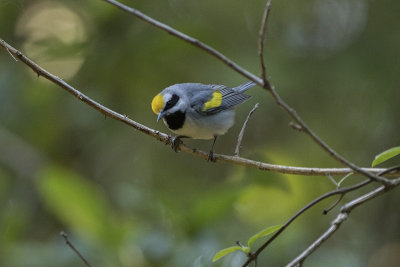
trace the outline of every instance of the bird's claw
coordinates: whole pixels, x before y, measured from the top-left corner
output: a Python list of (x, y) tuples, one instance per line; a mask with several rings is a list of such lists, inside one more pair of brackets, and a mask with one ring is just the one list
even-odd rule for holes
[(213, 151), (209, 151), (211, 152), (209, 153), (207, 161), (214, 162), (215, 164), (216, 160), (216, 157), (215, 159), (214, 152)]
[(171, 139), (171, 145), (172, 149), (176, 152), (178, 152), (179, 148), (179, 147), (182, 143), (182, 141), (181, 141), (179, 136), (173, 136)]

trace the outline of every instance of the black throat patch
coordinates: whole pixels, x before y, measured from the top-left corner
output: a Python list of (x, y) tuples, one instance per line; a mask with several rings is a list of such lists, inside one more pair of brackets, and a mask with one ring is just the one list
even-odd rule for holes
[(185, 113), (184, 113), (180, 111), (177, 111), (164, 117), (169, 129), (174, 130), (176, 130), (182, 128), (183, 125), (185, 120)]

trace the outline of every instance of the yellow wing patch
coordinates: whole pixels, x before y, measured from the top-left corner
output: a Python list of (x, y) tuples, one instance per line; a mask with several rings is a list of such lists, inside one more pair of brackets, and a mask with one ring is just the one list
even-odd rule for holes
[(202, 111), (206, 111), (212, 108), (215, 108), (220, 106), (222, 102), (222, 93), (221, 93), (218, 91), (214, 91), (212, 97), (209, 101), (204, 104)]
[(163, 97), (160, 93), (153, 98), (153, 99), (151, 104), (153, 112), (158, 115), (164, 106), (164, 102)]

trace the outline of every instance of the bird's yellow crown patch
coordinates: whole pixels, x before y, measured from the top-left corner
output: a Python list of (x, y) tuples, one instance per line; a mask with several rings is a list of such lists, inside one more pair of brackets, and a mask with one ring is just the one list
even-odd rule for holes
[(209, 101), (205, 103), (202, 110), (205, 111), (210, 110), (208, 109), (219, 107), (221, 105), (222, 101), (222, 93), (221, 93), (218, 91), (214, 91), (212, 97)]
[(162, 109), (164, 105), (164, 102), (163, 97), (160, 93), (153, 98), (153, 99), (151, 104), (153, 112), (156, 114), (159, 114)]

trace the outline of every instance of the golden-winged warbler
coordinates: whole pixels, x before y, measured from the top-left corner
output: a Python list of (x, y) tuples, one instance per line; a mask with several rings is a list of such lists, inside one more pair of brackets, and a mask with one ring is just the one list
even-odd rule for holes
[(215, 138), (209, 155), (208, 160), (215, 161), (214, 156), (214, 147), (217, 136), (225, 134), (230, 127), (234, 124), (235, 107), (251, 97), (242, 93), (255, 85), (254, 82), (249, 81), (234, 88), (230, 88), (223, 85), (192, 83), (175, 84), (166, 88), (160, 93), (154, 97), (151, 104), (153, 112), (158, 115), (157, 122), (162, 118), (167, 127), (178, 136), (174, 137), (172, 141), (172, 148), (176, 151), (180, 138), (187, 137), (195, 139), (210, 139)]

